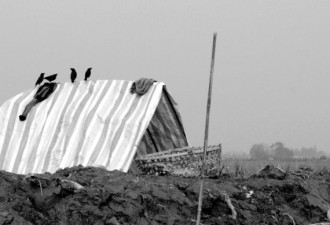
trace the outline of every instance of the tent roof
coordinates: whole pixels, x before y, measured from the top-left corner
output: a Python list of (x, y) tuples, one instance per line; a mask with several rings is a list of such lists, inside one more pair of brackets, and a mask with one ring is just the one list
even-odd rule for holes
[(110, 170), (118, 169), (126, 172), (129, 168), (137, 149), (138, 144), (147, 128), (160, 100), (162, 94), (164, 83), (154, 83), (146, 94), (142, 96), (130, 93), (130, 88), (133, 82), (117, 80), (110, 81), (100, 80), (94, 81), (59, 84), (49, 98), (35, 106), (28, 115), (26, 121), (21, 122), (18, 117), (35, 94), (36, 89), (30, 90), (17, 95), (6, 102), (0, 108), (0, 169), (12, 172), (24, 174), (28, 173), (55, 172), (57, 169), (81, 164), (85, 166), (91, 165), (105, 167)]

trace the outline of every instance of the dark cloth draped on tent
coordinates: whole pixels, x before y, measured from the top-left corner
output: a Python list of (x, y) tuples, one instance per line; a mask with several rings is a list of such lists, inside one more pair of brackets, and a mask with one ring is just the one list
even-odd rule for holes
[(139, 95), (144, 95), (150, 88), (156, 80), (145, 78), (140, 78), (140, 79), (134, 82), (131, 87), (130, 92), (133, 93), (137, 93)]
[(29, 113), (35, 105), (43, 101), (49, 97), (55, 90), (57, 86), (57, 83), (44, 83), (43, 85), (39, 87), (36, 93), (33, 98), (26, 106), (23, 112), (19, 117), (21, 121), (24, 121)]

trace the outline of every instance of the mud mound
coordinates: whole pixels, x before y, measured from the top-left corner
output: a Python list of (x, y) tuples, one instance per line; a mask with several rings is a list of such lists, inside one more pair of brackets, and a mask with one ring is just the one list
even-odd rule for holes
[[(144, 225), (171, 224), (193, 224), (196, 218), (199, 187), (199, 180), (195, 178), (187, 178), (152, 176), (135, 176), (116, 171), (110, 172), (100, 168), (78, 166), (58, 171), (54, 174), (40, 174), (25, 176), (0, 171), (0, 224), (109, 224), (113, 225), (122, 224), (140, 224)], [(306, 180), (291, 175), (282, 180), (265, 178), (253, 178), (246, 180), (222, 179), (206, 179), (205, 184), (202, 217), (202, 224), (293, 224), (290, 216), (294, 219), (296, 224), (306, 224), (327, 221), (327, 212), (330, 207), (330, 182), (329, 175), (319, 175), (312, 176)], [(225, 200), (224, 193), (228, 195), (237, 213), (237, 219), (232, 219), (232, 212)]]

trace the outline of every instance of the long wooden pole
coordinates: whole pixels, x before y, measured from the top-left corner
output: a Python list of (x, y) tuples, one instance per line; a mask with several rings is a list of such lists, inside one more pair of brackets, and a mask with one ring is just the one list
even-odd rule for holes
[(217, 33), (214, 33), (213, 36), (212, 58), (211, 62), (210, 77), (209, 83), (208, 98), (207, 103), (206, 120), (205, 127), (204, 146), (203, 159), (201, 175), (200, 188), (199, 194), (198, 209), (197, 219), (196, 224), (199, 225), (200, 223), (201, 212), (202, 208), (203, 190), (204, 181), (205, 173), (205, 165), (206, 157), (208, 142), (209, 121), (210, 113), (211, 102), (212, 90), (213, 76), (214, 68), (214, 64), (216, 45), (216, 41)]

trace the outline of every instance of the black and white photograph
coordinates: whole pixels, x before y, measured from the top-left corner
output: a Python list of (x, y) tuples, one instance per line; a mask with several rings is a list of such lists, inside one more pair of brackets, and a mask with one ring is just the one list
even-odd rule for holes
[(330, 225), (330, 0), (214, 0), (206, 1), (188, 0), (178, 1), (52, 0), (0, 0), (0, 225), (228, 225)]

